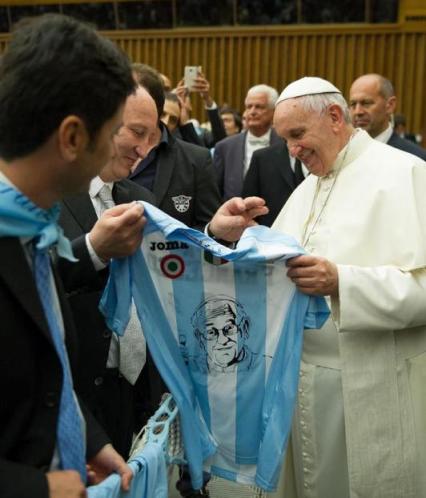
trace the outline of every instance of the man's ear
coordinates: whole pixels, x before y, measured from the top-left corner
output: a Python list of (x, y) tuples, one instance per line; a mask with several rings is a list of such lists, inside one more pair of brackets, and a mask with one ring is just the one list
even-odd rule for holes
[(394, 114), (396, 107), (397, 99), (396, 101), (396, 96), (391, 96), (393, 97), (388, 98), (386, 102), (386, 110), (388, 114)]
[(333, 127), (335, 126), (339, 127), (344, 123), (344, 119), (343, 112), (340, 106), (336, 104), (331, 104), (328, 108), (328, 114), (331, 120), (332, 125)]
[(86, 150), (90, 140), (90, 138), (85, 124), (81, 118), (75, 115), (70, 115), (63, 119), (58, 129), (58, 143), (59, 151), (63, 159), (68, 162), (74, 162), (76, 159), (82, 151)]

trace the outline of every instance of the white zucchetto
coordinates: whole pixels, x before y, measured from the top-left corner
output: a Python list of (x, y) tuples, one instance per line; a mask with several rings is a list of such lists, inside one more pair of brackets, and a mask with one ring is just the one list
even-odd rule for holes
[(276, 105), (282, 101), (289, 99), (308, 95), (328, 93), (341, 93), (341, 91), (328, 81), (318, 77), (304, 77), (293, 82), (286, 86), (280, 95), (276, 103)]

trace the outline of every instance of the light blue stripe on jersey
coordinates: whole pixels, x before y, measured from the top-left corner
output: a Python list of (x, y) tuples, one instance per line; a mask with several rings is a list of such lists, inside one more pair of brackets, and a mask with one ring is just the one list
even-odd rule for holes
[[(176, 320), (178, 331), (185, 332), (186, 346), (187, 350), (191, 352), (197, 349), (198, 345), (193, 343), (196, 341), (193, 334), (188, 333), (191, 325), (188, 321), (188, 317), (191, 317), (194, 310), (193, 303), (197, 303), (204, 300), (204, 288), (202, 278), (202, 261), (199, 249), (190, 246), (184, 253), (179, 254), (186, 259), (186, 261), (191, 260), (191, 275), (187, 279), (185, 273), (181, 278), (173, 279), (173, 288), (175, 299), (175, 303), (179, 303), (179, 309), (176, 310)], [(208, 398), (208, 385), (207, 378), (208, 372), (196, 372), (196, 377), (190, 369), (190, 374), (193, 380), (193, 384), (200, 407), (202, 409), (205, 422), (209, 430), (211, 429), (210, 411), (205, 409), (209, 405)], [(180, 252), (175, 250), (174, 255)], [(195, 274), (198, 278), (193, 278)]]
[(265, 424), (265, 431), (259, 453), (256, 478), (256, 483), (267, 491), (273, 491), (274, 487), (270, 483), (277, 482), (281, 468), (281, 463), (283, 451), (287, 446), (298, 383), (299, 369), (303, 339), (303, 327), (304, 317), (310, 301), (310, 297), (297, 292), (293, 297), (292, 302), (288, 309), (284, 325), (271, 367), (268, 378), (263, 406), (263, 417)]
[(234, 262), (235, 288), (236, 300), (245, 303), (246, 310), (251, 313), (250, 329), (255, 330), (256, 334), (251, 333), (247, 344), (251, 351), (256, 351), (257, 366), (251, 369), (238, 369), (237, 374), (236, 407), (235, 462), (239, 464), (255, 464), (257, 461), (259, 446), (261, 439), (260, 430), (247, 430), (248, 427), (258, 427), (261, 419), (261, 411), (264, 392), (259, 386), (265, 386), (265, 340), (267, 327), (266, 318), (266, 291), (267, 281), (265, 273), (267, 267), (263, 264), (239, 262)]

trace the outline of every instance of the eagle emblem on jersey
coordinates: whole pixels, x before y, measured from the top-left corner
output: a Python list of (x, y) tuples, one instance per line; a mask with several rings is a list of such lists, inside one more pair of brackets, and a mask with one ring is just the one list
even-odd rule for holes
[(180, 196), (175, 196), (171, 198), (174, 204), (175, 209), (179, 212), (182, 213), (186, 212), (189, 208), (192, 197), (191, 196), (179, 195)]

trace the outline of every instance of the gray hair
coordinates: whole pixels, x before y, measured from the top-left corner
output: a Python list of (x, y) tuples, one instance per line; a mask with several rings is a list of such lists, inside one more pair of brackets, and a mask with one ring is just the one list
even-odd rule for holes
[(252, 87), (248, 90), (246, 98), (251, 95), (258, 94), (263, 93), (261, 94), (266, 94), (268, 99), (268, 106), (273, 109), (278, 98), (278, 93), (276, 89), (268, 85), (264, 84), (260, 84)]
[(324, 93), (322, 94), (314, 94), (297, 97), (298, 100), (304, 109), (305, 111), (318, 113), (319, 114), (324, 114), (330, 105), (336, 105), (340, 107), (343, 113), (344, 119), (347, 124), (351, 124), (351, 119), (349, 109), (347, 103), (342, 94), (338, 93)]

